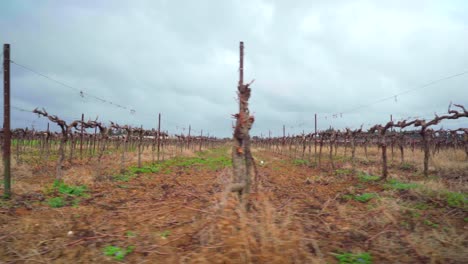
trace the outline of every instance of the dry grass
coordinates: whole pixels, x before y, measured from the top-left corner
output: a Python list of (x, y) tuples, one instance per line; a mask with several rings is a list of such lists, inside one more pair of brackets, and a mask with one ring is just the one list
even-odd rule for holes
[[(10, 202), (3, 202), (0, 209), (0, 260), (9, 263), (116, 263), (114, 259), (103, 255), (103, 248), (108, 245), (123, 247), (136, 246), (135, 251), (124, 258), (127, 263), (337, 263), (336, 255), (345, 252), (358, 253), (369, 252), (375, 263), (463, 263), (467, 258), (466, 219), (468, 215), (466, 209), (450, 207), (445, 200), (445, 192), (466, 192), (466, 184), (443, 176), (426, 179), (417, 171), (401, 170), (397, 161), (391, 166), (390, 177), (399, 181), (416, 183), (418, 188), (403, 190), (389, 189), (384, 182), (362, 182), (351, 170), (350, 160), (343, 158), (344, 150), (340, 148), (334, 164), (346, 174), (331, 170), (327, 157), (324, 153), (322, 169), (297, 162), (292, 159), (258, 149), (254, 150), (255, 159), (265, 161), (258, 169), (258, 188), (250, 197), (251, 210), (247, 212), (240, 208), (236, 195), (226, 192), (225, 187), (231, 180), (232, 174), (230, 168), (212, 170), (206, 167), (173, 167), (170, 173), (141, 174), (127, 182), (95, 181), (95, 161), (78, 161), (66, 166), (65, 181), (70, 184), (86, 184), (90, 189), (89, 197), (82, 199), (78, 207), (50, 208), (42, 199), (50, 197), (43, 190), (53, 182), (54, 163), (43, 164), (39, 169), (29, 165), (14, 166), (17, 177), (14, 183), (15, 199)], [(378, 149), (369, 149), (370, 163), (366, 160), (360, 148), (358, 152), (357, 172), (365, 171), (378, 176), (380, 170)], [(434, 157), (440, 164), (466, 173), (461, 154), (445, 159), (441, 153)], [(103, 158), (103, 171), (109, 175), (119, 172), (121, 156), (117, 153)], [(375, 197), (365, 203), (351, 198), (364, 193), (374, 193)], [(137, 159), (136, 153), (130, 153), (126, 166), (136, 165)], [(147, 163), (153, 159), (148, 149), (142, 157)], [(176, 153), (177, 149), (168, 149), (165, 159)], [(126, 235), (129, 230), (136, 235), (130, 237)], [(190, 156), (195, 154), (189, 151), (182, 154)], [(423, 158), (415, 153), (415, 159)], [(167, 238), (161, 234), (169, 232)]]

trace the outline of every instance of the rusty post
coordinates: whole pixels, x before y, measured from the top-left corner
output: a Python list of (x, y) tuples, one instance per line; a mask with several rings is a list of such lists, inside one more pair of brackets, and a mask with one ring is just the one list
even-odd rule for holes
[(82, 122), (81, 125), (80, 142), (80, 159), (83, 159), (83, 152), (82, 154), (83, 148), (83, 144), (84, 128), (84, 124), (83, 126), (84, 120), (84, 115), (82, 112), (81, 121)]
[(157, 159), (159, 162), (160, 158), (160, 149), (161, 143), (160, 136), (161, 138), (160, 131), (161, 115), (161, 113), (159, 113), (158, 118), (158, 124), (157, 141)]
[(4, 198), (10, 199), (11, 195), (11, 176), (10, 172), (11, 160), (11, 141), (10, 118), (10, 44), (4, 44), (3, 55), (3, 64), (4, 74), (3, 72), (4, 80), (4, 122), (3, 126), (4, 138), (3, 150), (4, 170)]

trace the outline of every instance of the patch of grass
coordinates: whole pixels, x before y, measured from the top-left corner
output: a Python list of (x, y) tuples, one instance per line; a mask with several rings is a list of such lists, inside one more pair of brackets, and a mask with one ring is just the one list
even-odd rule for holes
[(54, 208), (58, 208), (62, 207), (66, 205), (66, 201), (61, 197), (54, 197), (49, 199), (48, 198), (47, 203), (48, 203), (50, 207)]
[(335, 172), (335, 174), (339, 176), (344, 175), (352, 175), (353, 173), (352, 169), (336, 169)]
[(389, 189), (402, 190), (406, 190), (413, 189), (419, 187), (419, 185), (415, 183), (406, 183), (400, 182), (394, 179), (390, 179), (385, 186), (385, 187)]
[(136, 167), (131, 167), (130, 166), (129, 171), (134, 174), (151, 173), (156, 173), (160, 171), (160, 168), (155, 166), (145, 166), (140, 168)]
[(166, 239), (169, 237), (171, 232), (168, 230), (164, 230), (166, 231), (163, 231), (160, 235), (161, 238)]
[(468, 200), (468, 196), (467, 195), (463, 193), (453, 192), (447, 192), (449, 191), (445, 192), (445, 199), (448, 205), (452, 207), (459, 208), (463, 208), (467, 207)]
[(423, 223), (433, 228), (438, 228), (439, 226), (438, 224), (434, 223), (431, 221), (426, 219), (426, 220), (423, 221)]
[(416, 171), (416, 169), (415, 165), (412, 164), (407, 162), (402, 162), (404, 163), (400, 164), (398, 168), (401, 170), (406, 171)]
[(411, 211), (410, 213), (413, 218), (417, 218), (421, 217), (421, 214), (420, 213), (415, 211)]
[(87, 191), (87, 187), (83, 185), (82, 186), (78, 186), (68, 185), (64, 183), (65, 182), (59, 180), (55, 180), (53, 184), (53, 188), (59, 192), (59, 193), (71, 196), (83, 196), (85, 195)]
[(208, 151), (204, 152), (199, 152), (196, 157), (178, 157), (153, 164), (149, 164), (144, 166), (140, 168), (133, 166), (128, 169), (128, 175), (124, 174), (118, 176), (120, 181), (127, 181), (131, 179), (132, 175), (141, 174), (156, 173), (160, 172), (165, 174), (169, 174), (173, 172), (173, 167), (184, 168), (188, 168), (196, 166), (203, 167), (207, 168), (211, 170), (217, 170), (232, 165), (231, 159), (224, 153), (217, 155), (214, 154), (219, 152), (217, 151)]
[(365, 253), (355, 254), (351, 253), (347, 253), (337, 254), (335, 256), (337, 259), (339, 264), (371, 264), (372, 262), (372, 258), (370, 254), (366, 252)]
[(112, 256), (115, 260), (121, 261), (122, 260), (135, 249), (135, 246), (129, 246), (125, 249), (115, 246), (109, 245), (105, 247), (104, 247), (103, 251), (104, 255), (108, 256)]
[(358, 185), (357, 183), (355, 187), (359, 189), (367, 188), (366, 187), (366, 186), (360, 183), (358, 183)]
[(305, 160), (301, 159), (295, 159), (294, 161), (293, 159), (293, 164), (299, 166), (307, 165), (309, 163)]
[(51, 187), (48, 187), (45, 192), (47, 194), (51, 194), (55, 196), (47, 200), (48, 205), (54, 208), (57, 208), (69, 205), (71, 205), (75, 207), (79, 205), (80, 199), (77, 197), (88, 197), (88, 191), (87, 187), (83, 185), (79, 186), (69, 185), (60, 180), (55, 180)]
[(136, 177), (138, 176), (134, 173), (127, 172), (122, 174), (112, 176), (112, 180), (115, 181), (123, 182), (127, 182)]
[(360, 195), (355, 195), (354, 198), (354, 200), (364, 203), (365, 203), (372, 199), (373, 198), (377, 197), (377, 194), (373, 193), (364, 193)]
[(420, 210), (425, 210), (429, 209), (430, 205), (429, 207), (429, 204), (423, 202), (419, 202), (415, 204), (414, 203), (414, 208)]
[(368, 174), (363, 172), (360, 172), (358, 175), (359, 180), (362, 182), (370, 182), (377, 181), (381, 178), (379, 176), (371, 175)]
[(360, 202), (365, 203), (378, 196), (376, 193), (364, 193), (359, 195), (347, 194), (343, 195), (341, 198), (345, 200), (354, 200)]

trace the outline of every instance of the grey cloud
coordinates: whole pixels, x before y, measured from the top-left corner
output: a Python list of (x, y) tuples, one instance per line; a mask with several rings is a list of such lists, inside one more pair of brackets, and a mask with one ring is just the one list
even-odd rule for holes
[[(90, 98), (81, 98), (77, 92), (60, 86), (12, 65), (13, 104), (25, 108), (44, 106), (49, 112), (74, 118), (84, 113), (89, 118), (99, 115), (100, 120), (155, 127), (158, 112), (162, 112), (164, 129), (179, 133), (190, 124), (197, 131), (204, 130), (220, 136), (231, 136), (232, 113), (237, 111), (236, 93), (238, 58), (238, 41), (243, 40), (246, 46), (246, 80), (256, 79), (252, 87), (251, 111), (255, 114), (254, 134), (267, 134), (270, 129), (278, 136), (284, 123), (291, 134), (313, 129), (313, 113), (319, 113), (319, 128), (365, 125), (386, 122), (391, 114), (398, 118), (410, 116), (428, 116), (446, 111), (449, 101), (468, 105), (468, 74), (402, 95), (397, 98), (359, 109), (335, 119), (331, 116), (419, 86), (430, 81), (468, 69), (468, 51), (466, 45), (468, 38), (468, 4), (463, 1), (394, 1), (388, 2), (362, 1), (265, 1), (207, 1), (20, 1), (0, 3), (0, 42), (12, 44), (12, 59), (92, 94), (135, 109), (136, 115)], [(46, 125), (45, 119), (38, 120), (31, 114), (13, 111), (13, 126), (29, 126), (33, 120), (38, 127)], [(460, 121), (445, 126), (468, 126), (468, 121)]]

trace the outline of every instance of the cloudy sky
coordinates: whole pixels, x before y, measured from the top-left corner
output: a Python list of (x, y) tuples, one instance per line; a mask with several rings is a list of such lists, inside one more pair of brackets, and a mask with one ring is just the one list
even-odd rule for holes
[[(82, 112), (90, 118), (150, 128), (157, 126), (157, 113), (162, 112), (162, 127), (173, 133), (186, 133), (189, 123), (197, 134), (202, 130), (218, 136), (231, 136), (232, 117), (237, 109), (236, 95), (239, 41), (244, 41), (246, 54), (245, 69), (246, 80), (256, 79), (252, 87), (251, 110), (256, 119), (252, 132), (256, 135), (267, 134), (280, 135), (284, 123), (288, 134), (313, 130), (314, 114), (318, 113), (318, 129), (352, 127), (387, 122), (392, 114), (395, 119), (417, 116), (431, 118), (434, 113), (444, 114), (450, 101), (468, 106), (468, 5), (468, 1), (309, 1), (225, 1), (205, 0), (191, 1), (159, 0), (137, 1), (32, 1), (0, 1), (0, 43), (11, 43), (11, 60), (70, 86), (66, 87), (12, 63), (12, 106), (29, 110), (40, 107), (67, 120), (80, 118)], [(44, 128), (47, 121), (30, 113), (12, 109), (12, 126)], [(443, 122), (444, 127), (468, 127), (468, 119)], [(467, 73), (424, 87), (427, 83), (463, 72)]]

